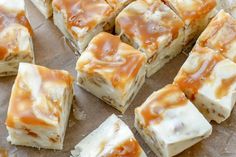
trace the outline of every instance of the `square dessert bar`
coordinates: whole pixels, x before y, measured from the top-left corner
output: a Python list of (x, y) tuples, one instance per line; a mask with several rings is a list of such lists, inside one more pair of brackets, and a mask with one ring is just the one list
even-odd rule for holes
[(184, 24), (180, 18), (167, 6), (159, 0), (149, 0), (151, 1), (143, 0), (138, 0), (131, 3), (120, 13), (116, 19), (116, 33), (121, 35), (122, 40), (132, 45), (138, 49), (146, 55), (148, 59), (147, 62), (147, 76), (149, 77), (156, 72), (175, 56), (182, 51), (183, 46), (184, 42)]
[(145, 81), (146, 67), (145, 68), (146, 59), (145, 55), (140, 52), (127, 44), (123, 43), (118, 36), (115, 36), (108, 33), (102, 32), (93, 38), (86, 49), (79, 58), (77, 62), (76, 69), (78, 73), (77, 80), (78, 84), (85, 89), (96, 96), (101, 99), (108, 104), (114, 107), (123, 113), (124, 113)]
[(68, 72), (60, 70), (51, 70), (44, 67), (39, 66), (27, 63), (20, 63), (19, 71), (12, 89), (7, 116), (6, 123), (7, 128), (9, 135), (7, 139), (11, 144), (18, 145), (29, 146), (39, 148), (53, 149), (57, 149), (61, 150), (63, 147), (63, 142), (73, 97), (73, 78)]
[(135, 138), (133, 134), (127, 125), (121, 120), (116, 116), (113, 114), (95, 130), (86, 137), (78, 144), (75, 146), (75, 150), (71, 151), (72, 156), (70, 157), (147, 157), (146, 155)]
[(28, 20), (27, 20), (24, 0), (0, 0), (0, 13), (1, 17), (0, 26), (0, 76), (5, 76), (14, 75), (17, 73), (18, 67), (20, 62), (30, 62), (30, 63), (34, 62), (34, 56), (32, 40), (32, 33), (33, 35), (32, 29)]
[(235, 19), (229, 14), (222, 10), (213, 18), (213, 19), (205, 30), (201, 35), (197, 41), (197, 46), (207, 47), (216, 51), (220, 53), (226, 57), (230, 59), (236, 63), (236, 19)]
[(187, 96), (197, 107), (204, 115), (209, 121), (213, 120), (219, 123), (225, 120), (229, 117), (232, 110), (235, 104), (236, 100), (236, 64), (230, 60), (225, 58), (219, 53), (209, 48), (199, 46), (195, 47), (182, 67), (179, 72), (175, 79), (175, 84), (177, 84), (180, 88)]
[(92, 38), (99, 33), (103, 31), (107, 31), (109, 32), (113, 31), (115, 17), (123, 7), (125, 7), (131, 0), (86, 0), (53, 0), (54, 23), (69, 40), (71, 42), (72, 46), (76, 48), (80, 54), (85, 49)]
[(208, 24), (210, 21), (215, 15), (217, 11), (216, 8), (217, 3), (216, 0), (161, 0), (164, 2), (174, 10), (181, 18), (184, 21), (185, 25), (185, 45), (186, 45), (195, 41), (199, 36)]
[(193, 104), (187, 99), (182, 91), (175, 85), (168, 85), (158, 91), (153, 93), (141, 106), (135, 109), (135, 126), (138, 131), (149, 146), (158, 157), (170, 157), (176, 155), (195, 144), (203, 139), (209, 137), (212, 131), (212, 127), (209, 123)]
[(51, 17), (53, 13), (52, 4), (52, 0), (31, 0), (31, 1), (39, 10), (45, 17), (46, 18), (47, 18)]

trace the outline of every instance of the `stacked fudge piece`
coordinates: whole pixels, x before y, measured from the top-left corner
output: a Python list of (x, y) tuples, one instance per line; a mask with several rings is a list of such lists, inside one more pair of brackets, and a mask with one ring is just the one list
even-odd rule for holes
[(53, 13), (52, 6), (52, 0), (31, 0), (31, 1), (39, 10), (45, 17), (46, 18), (47, 18), (51, 17)]
[(203, 33), (201, 35), (197, 41), (196, 47), (197, 46), (207, 47), (214, 50), (228, 58), (236, 63), (236, 19), (235, 19), (229, 14), (222, 10), (214, 17), (214, 18), (210, 23)]
[(133, 134), (127, 125), (117, 117), (114, 115), (112, 115), (95, 130), (81, 141), (80, 143), (75, 146), (75, 150), (71, 151), (72, 156), (70, 157), (147, 157), (146, 155), (135, 138)]
[(175, 11), (178, 16), (184, 21), (185, 27), (185, 46), (189, 43), (194, 42), (205, 28), (213, 17), (214, 17), (217, 11), (216, 8), (217, 4), (216, 0), (161, 0), (166, 4)]
[(34, 56), (32, 40), (32, 36), (33, 34), (32, 29), (28, 20), (27, 20), (24, 0), (0, 0), (0, 12), (1, 16), (0, 27), (0, 76), (4, 76), (15, 75), (17, 72), (19, 63), (22, 62), (30, 62), (30, 63), (34, 62)]
[(8, 141), (16, 145), (31, 146), (31, 147), (51, 149), (63, 149), (63, 142), (73, 97), (73, 78), (68, 72), (60, 70), (53, 70), (43, 67), (27, 63), (20, 63), (19, 71), (12, 89), (12, 93), (10, 99), (6, 122), (7, 129), (9, 134)]
[(210, 135), (212, 131), (212, 127), (204, 117), (197, 109), (185, 96), (178, 86), (170, 84), (166, 86), (158, 91), (153, 93), (140, 107), (136, 108), (135, 113), (135, 126), (138, 131), (149, 146), (158, 157), (170, 157), (175, 155), (183, 151), (187, 148), (202, 140)]
[(124, 113), (145, 81), (146, 67), (145, 68), (146, 59), (145, 55), (139, 51), (128, 45), (122, 42), (118, 36), (115, 36), (108, 33), (102, 32), (92, 39), (87, 48), (78, 59), (76, 67), (77, 73), (78, 71), (77, 81), (79, 85), (105, 102), (110, 105), (114, 107), (123, 113)]
[(166, 61), (167, 62), (181, 52), (183, 48), (184, 36), (184, 24), (180, 18), (167, 6), (159, 0), (149, 0), (151, 1), (143, 0), (137, 0), (129, 5), (120, 13), (116, 19), (116, 33), (120, 35), (123, 41), (128, 43), (143, 52), (148, 58), (147, 63), (147, 76), (149, 77), (165, 65)]
[(54, 23), (69, 40), (74, 47), (76, 48), (79, 53), (83, 52), (92, 38), (100, 32), (104, 31), (113, 32), (114, 22), (115, 18), (122, 8), (126, 6), (132, 0), (121, 0), (123, 1), (117, 0), (70, 0), (72, 1), (64, 0), (54, 0), (52, 5), (53, 9)]

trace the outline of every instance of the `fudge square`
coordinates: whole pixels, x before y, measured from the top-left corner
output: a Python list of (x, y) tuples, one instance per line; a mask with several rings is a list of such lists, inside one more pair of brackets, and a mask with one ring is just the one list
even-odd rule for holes
[(63, 146), (63, 142), (73, 97), (73, 78), (68, 72), (60, 70), (51, 70), (44, 67), (39, 66), (27, 63), (20, 63), (18, 75), (17, 75), (12, 91), (7, 115), (6, 124), (9, 135), (7, 139), (11, 144), (35, 147), (37, 148), (56, 149), (62, 150)]
[(5, 76), (14, 75), (17, 73), (18, 67), (20, 62), (30, 62), (30, 63), (34, 62), (34, 57), (32, 39), (32, 29), (28, 20), (27, 20), (24, 0), (0, 0), (0, 12), (1, 16), (0, 27), (0, 76)]
[(147, 64), (147, 76), (149, 77), (157, 71), (162, 67), (175, 56), (182, 51), (184, 39), (184, 24), (182, 20), (167, 6), (159, 0), (152, 0), (148, 1), (144, 0), (138, 0), (131, 3), (120, 13), (116, 19), (116, 33), (121, 35), (121, 38), (126, 42), (138, 49), (146, 55), (148, 59)]
[(219, 52), (220, 53), (226, 57), (230, 59), (236, 63), (236, 20), (227, 13), (222, 10), (213, 18), (213, 19), (203, 33), (202, 33), (197, 42), (197, 46), (199, 45), (203, 47), (207, 47)]
[(121, 120), (116, 116), (113, 114), (95, 130), (81, 141), (80, 143), (75, 146), (75, 150), (71, 151), (72, 156), (70, 157), (147, 157), (146, 155), (135, 138), (133, 134), (127, 125)]
[(209, 123), (193, 104), (185, 97), (184, 93), (180, 90), (178, 86), (170, 84), (166, 86), (158, 91), (154, 92), (141, 106), (135, 109), (135, 126), (138, 131), (149, 146), (158, 157), (170, 157), (176, 155), (195, 144), (203, 139), (209, 137), (212, 131), (212, 127)]
[(31, 0), (31, 1), (39, 10), (45, 17), (46, 18), (47, 18), (51, 17), (53, 12), (52, 7), (52, 0)]
[(114, 25), (114, 20), (116, 16), (123, 7), (128, 4), (131, 0), (101, 0), (69, 0), (71, 1), (65, 0), (53, 0), (53, 9), (54, 23), (69, 40), (73, 46), (77, 49), (77, 51), (81, 53), (87, 46), (87, 45), (94, 36), (103, 31), (112, 32)]
[(225, 58), (219, 53), (213, 50), (206, 47), (202, 47), (198, 46), (191, 53), (186, 61), (183, 65), (179, 72), (174, 81), (187, 96), (197, 107), (204, 115), (209, 121), (213, 120), (219, 123), (225, 120), (229, 117), (233, 107), (236, 101), (236, 64), (230, 60)]
[(216, 8), (217, 3), (216, 0), (161, 0), (164, 2), (174, 10), (181, 18), (184, 21), (185, 25), (185, 45), (186, 45), (195, 41), (199, 36), (208, 24), (210, 21), (215, 15), (217, 11)]
[(78, 59), (76, 67), (77, 73), (78, 71), (77, 81), (79, 85), (105, 102), (110, 105), (114, 107), (123, 113), (124, 113), (145, 81), (146, 67), (145, 68), (146, 59), (145, 55), (140, 52), (132, 47), (122, 42), (118, 36), (115, 36), (108, 33), (102, 32), (92, 39), (87, 48)]

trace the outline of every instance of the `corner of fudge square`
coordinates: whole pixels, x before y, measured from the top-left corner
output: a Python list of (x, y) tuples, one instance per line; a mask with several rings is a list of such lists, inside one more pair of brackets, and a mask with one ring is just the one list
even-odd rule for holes
[(102, 32), (93, 38), (89, 44), (87, 48), (78, 59), (76, 67), (77, 74), (77, 83), (86, 90), (96, 96), (102, 100), (106, 103), (114, 107), (123, 113), (124, 113), (142, 86), (145, 80), (146, 68), (145, 64), (146, 62), (146, 58), (144, 54), (130, 46), (122, 42), (119, 37), (108, 33)]
[(39, 66), (27, 63), (20, 63), (18, 74), (15, 81), (13, 86), (9, 104), (6, 122), (6, 125), (9, 135), (7, 139), (11, 144), (18, 145), (49, 149), (56, 149), (61, 150), (63, 147), (63, 143), (66, 130), (73, 97), (73, 79), (71, 75), (66, 71), (60, 70), (54, 70)]
[(27, 14), (26, 13), (24, 0), (0, 0), (0, 13), (1, 17), (0, 28), (0, 78), (1, 76), (5, 76), (16, 75), (17, 73), (18, 67), (20, 62), (26, 62), (33, 63), (34, 61), (34, 56), (32, 40), (33, 31), (27, 18)]
[(182, 152), (186, 149), (211, 135), (212, 127), (209, 123), (193, 104), (188, 100), (184, 94), (177, 85), (170, 84), (157, 91), (150, 95), (144, 103), (139, 107), (135, 109), (135, 127), (140, 134), (144, 140), (155, 154), (159, 157), (171, 157), (176, 155)]
[(178, 16), (178, 15), (162, 2), (159, 0), (152, 0), (148, 1), (144, 0), (138, 0), (131, 3), (125, 8), (121, 12), (116, 19), (115, 27), (116, 33), (120, 35), (122, 40), (127, 43), (138, 49), (142, 52), (147, 56), (147, 76), (149, 77), (153, 74), (159, 70), (168, 62), (174, 57), (182, 51), (184, 43), (184, 24), (182, 20)]
[(222, 56), (221, 54), (214, 50), (206, 47), (196, 46), (190, 54), (186, 61), (181, 68), (174, 80), (174, 81), (186, 95), (196, 106), (204, 115), (209, 121), (213, 120), (219, 123), (223, 122), (229, 117), (234, 106), (236, 101), (236, 64), (230, 60)]
[(53, 0), (52, 4), (53, 10), (53, 15), (54, 23), (66, 37), (70, 42), (73, 47), (80, 53), (84, 51), (91, 39), (99, 33), (104, 31), (108, 32), (112, 32), (114, 28), (114, 24), (115, 18), (120, 11), (128, 4), (133, 0), (130, 0), (85, 0)]

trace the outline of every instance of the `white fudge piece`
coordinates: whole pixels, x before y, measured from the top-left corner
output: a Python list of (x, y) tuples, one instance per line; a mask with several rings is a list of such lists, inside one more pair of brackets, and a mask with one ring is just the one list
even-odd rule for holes
[(214, 18), (210, 23), (203, 33), (202, 33), (197, 42), (197, 46), (207, 47), (219, 52), (220, 53), (226, 57), (230, 59), (236, 63), (236, 20), (227, 13), (222, 10), (214, 17)]
[(121, 42), (119, 36), (114, 36), (108, 33), (102, 32), (93, 38), (88, 47), (82, 54), (79, 58), (77, 62), (76, 69), (78, 73), (77, 81), (79, 85), (105, 102), (110, 105), (111, 105), (123, 113), (124, 113), (145, 81), (146, 67), (145, 68), (146, 59), (145, 55), (141, 53), (141, 52), (126, 44)]
[(217, 11), (216, 8), (217, 3), (216, 0), (161, 0), (163, 1), (168, 5), (181, 17), (185, 24), (185, 45), (186, 45), (195, 41), (206, 27), (210, 21), (215, 15)]
[(212, 131), (212, 128), (208, 121), (204, 117), (192, 103), (187, 99), (182, 91), (175, 85), (168, 85), (158, 91), (153, 93), (141, 106), (135, 109), (135, 126), (145, 141), (150, 147), (153, 151), (158, 157), (170, 157), (176, 155), (195, 144), (203, 139), (209, 137)]
[(123, 7), (124, 7), (132, 0), (108, 0), (110, 1), (102, 0), (70, 0), (72, 1), (64, 0), (53, 0), (53, 9), (54, 23), (69, 40), (71, 43), (79, 53), (83, 52), (92, 38), (99, 33), (103, 31), (107, 31), (109, 32), (113, 31), (115, 17)]
[(236, 101), (236, 64), (230, 60), (225, 58), (220, 54), (212, 49), (199, 47), (195, 47), (182, 67), (179, 72), (175, 79), (175, 82), (187, 96), (198, 108), (205, 116), (209, 121), (213, 120), (220, 123), (228, 118)]
[(234, 0), (217, 0), (217, 6), (218, 10), (224, 9), (225, 11), (229, 13), (235, 18), (236, 18), (236, 1)]
[(53, 12), (52, 7), (52, 0), (31, 0), (31, 1), (39, 10), (45, 17), (46, 18), (47, 18), (51, 17)]
[(135, 138), (133, 134), (127, 125), (116, 116), (112, 115), (95, 130), (86, 137), (78, 144), (75, 146), (75, 150), (71, 151), (72, 157), (146, 157), (146, 155)]
[(17, 77), (13, 86), (7, 115), (6, 124), (9, 135), (8, 137), (8, 141), (15, 145), (31, 146), (31, 147), (51, 149), (63, 149), (63, 142), (73, 97), (73, 78), (68, 72), (60, 70), (51, 70), (44, 67), (39, 66), (27, 63), (20, 63), (19, 70)]
[(32, 29), (28, 20), (27, 19), (25, 9), (25, 5), (24, 0), (0, 0), (0, 12), (1, 16), (0, 31), (0, 76), (5, 76), (14, 75), (17, 73), (18, 67), (20, 62), (28, 62), (33, 63), (34, 61), (34, 56), (32, 40)]
[(139, 0), (130, 4), (120, 13), (116, 19), (116, 33), (121, 35), (122, 39), (126, 42), (132, 45), (138, 49), (146, 55), (148, 59), (147, 62), (147, 76), (149, 77), (160, 69), (169, 61), (179, 53), (182, 51), (184, 39), (184, 24), (180, 18), (167, 6), (159, 0), (153, 0), (147, 1), (143, 0)]

